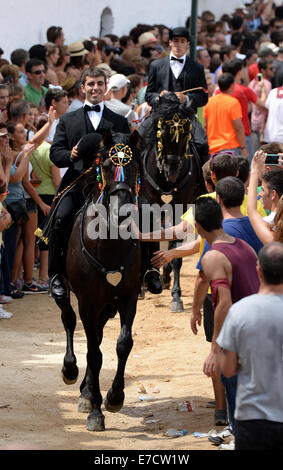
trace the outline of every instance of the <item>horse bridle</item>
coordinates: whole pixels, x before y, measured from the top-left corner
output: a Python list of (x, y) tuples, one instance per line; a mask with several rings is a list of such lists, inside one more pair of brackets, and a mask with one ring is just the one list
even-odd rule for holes
[[(181, 119), (179, 115), (176, 112), (171, 119), (164, 122), (170, 129), (170, 134), (173, 134), (171, 139), (172, 143), (175, 140), (178, 144), (180, 135), (185, 133), (184, 125), (189, 121), (189, 131), (186, 140), (186, 144), (184, 154), (181, 158), (188, 159), (194, 155), (188, 153), (189, 149), (189, 144), (192, 136), (191, 132), (192, 128), (192, 123), (189, 118), (185, 118)], [(156, 135), (157, 139), (156, 148), (158, 166), (159, 164), (162, 172), (162, 164), (164, 156), (163, 153), (162, 131), (163, 124), (163, 120), (159, 118), (157, 125), (157, 130)]]
[[(163, 190), (153, 179), (149, 174), (147, 170), (146, 157), (147, 159), (147, 152), (145, 152), (143, 160), (143, 165), (145, 176), (148, 181), (155, 191), (159, 193), (163, 202), (171, 202), (174, 193), (183, 188), (190, 178), (191, 176), (191, 170), (189, 169), (184, 178), (169, 191)], [(159, 119), (157, 126), (157, 133), (156, 131), (157, 142), (155, 148), (156, 163), (161, 174), (163, 170), (164, 160), (162, 136), (163, 119)], [(175, 113), (171, 120), (164, 121), (170, 128), (170, 134), (173, 134), (172, 141), (174, 140), (179, 141), (179, 134), (185, 132), (184, 127), (187, 121), (187, 118), (181, 119), (177, 113)], [(192, 128), (192, 124), (189, 119), (190, 124), (189, 131), (186, 141), (186, 145), (184, 155), (179, 157), (180, 165), (184, 160), (189, 160), (195, 155), (188, 153), (190, 141), (192, 136), (191, 132)], [(192, 143), (190, 144), (194, 147)]]
[[(93, 256), (89, 252), (85, 246), (83, 238), (83, 222), (86, 211), (89, 205), (89, 199), (84, 205), (81, 211), (80, 218), (79, 234), (80, 240), (80, 244), (82, 252), (90, 264), (105, 277), (106, 281), (114, 287), (116, 287), (120, 282), (123, 276), (123, 274), (128, 264), (132, 254), (133, 248), (135, 248), (137, 244), (133, 239), (130, 248), (122, 266), (113, 271), (108, 270), (104, 265)], [(107, 199), (116, 192), (122, 190), (126, 190), (132, 196), (134, 196), (134, 192), (131, 187), (127, 184), (123, 182), (120, 182), (108, 191), (106, 191)]]
[[(162, 196), (169, 196), (182, 189), (191, 177), (191, 170), (188, 171), (183, 179), (174, 185), (174, 186), (170, 191), (166, 191), (159, 186), (153, 179), (150, 175), (147, 170), (147, 160), (148, 152), (145, 152), (143, 158), (143, 164), (144, 174), (147, 180), (155, 191), (160, 194), (162, 200)], [(192, 142), (191, 145), (193, 145)]]

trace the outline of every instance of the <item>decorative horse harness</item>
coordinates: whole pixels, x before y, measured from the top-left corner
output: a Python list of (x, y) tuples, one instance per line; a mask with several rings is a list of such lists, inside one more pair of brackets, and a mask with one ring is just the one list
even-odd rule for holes
[[(97, 179), (99, 188), (101, 192), (96, 204), (101, 203), (105, 194), (108, 198), (113, 194), (120, 190), (126, 190), (135, 200), (135, 204), (136, 206), (140, 187), (140, 177), (138, 171), (136, 177), (135, 193), (129, 185), (125, 183), (124, 171), (124, 167), (130, 163), (132, 159), (132, 149), (127, 145), (119, 143), (113, 146), (109, 151), (108, 155), (113, 165), (115, 165), (114, 181), (119, 183), (110, 190), (106, 192), (106, 181), (101, 163), (100, 155), (99, 153), (96, 159), (97, 169)], [(132, 244), (123, 265), (114, 271), (110, 271), (101, 263), (89, 253), (85, 246), (83, 239), (83, 222), (85, 213), (89, 204), (87, 200), (81, 211), (79, 232), (81, 249), (88, 262), (98, 270), (105, 277), (106, 281), (114, 287), (118, 286), (122, 278), (128, 263), (131, 257), (133, 249), (137, 245), (134, 240)]]
[[(144, 154), (144, 170), (145, 176), (147, 180), (154, 189), (161, 195), (161, 199), (164, 203), (169, 204), (173, 199), (173, 193), (183, 188), (190, 178), (191, 176), (191, 171), (188, 171), (185, 176), (180, 182), (176, 184), (174, 188), (169, 191), (164, 191), (153, 179), (149, 174), (146, 168), (147, 168), (146, 162), (148, 153), (146, 151)], [(187, 122), (187, 118), (181, 119), (180, 117), (176, 112), (171, 119), (164, 122), (170, 127), (170, 134), (173, 134), (171, 140), (173, 142), (179, 143), (180, 134), (186, 133), (184, 127)], [(164, 157), (163, 153), (164, 147), (162, 139), (162, 134), (163, 120), (159, 119), (157, 126), (157, 131), (156, 135), (157, 139), (156, 151), (157, 163), (160, 173), (162, 173), (164, 164)], [(184, 155), (179, 158), (187, 160), (195, 155), (189, 153), (189, 147), (192, 136), (191, 132), (192, 130), (192, 123), (190, 123), (189, 132), (186, 139), (186, 143)]]

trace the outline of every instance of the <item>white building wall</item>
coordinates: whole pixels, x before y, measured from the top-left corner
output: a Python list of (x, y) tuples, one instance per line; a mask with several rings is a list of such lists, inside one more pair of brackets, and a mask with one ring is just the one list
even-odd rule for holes
[[(113, 13), (114, 21), (113, 33), (119, 35), (128, 34), (130, 29), (139, 22), (148, 24), (163, 23), (171, 27), (184, 25), (186, 18), (191, 15), (191, 0), (79, 0), (0, 0), (1, 13), (0, 46), (5, 52), (4, 56), (9, 60), (11, 51), (20, 47), (28, 50), (32, 45), (46, 42), (46, 29), (52, 25), (63, 27), (67, 43), (73, 42), (83, 37), (98, 36), (100, 29), (100, 15), (105, 7), (110, 7)], [(207, 9), (213, 11), (217, 19), (224, 13), (230, 13), (234, 11), (235, 7), (243, 4), (243, 0), (230, 0), (224, 4), (222, 0), (198, 0), (198, 14)]]

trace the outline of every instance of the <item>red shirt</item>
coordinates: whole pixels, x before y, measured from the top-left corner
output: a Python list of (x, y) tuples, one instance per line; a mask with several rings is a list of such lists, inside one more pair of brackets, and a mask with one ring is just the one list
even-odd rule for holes
[[(243, 85), (236, 83), (235, 82), (235, 86), (234, 91), (232, 95), (233, 97), (237, 98), (241, 105), (242, 111), (242, 121), (244, 126), (245, 134), (246, 136), (251, 134), (249, 118), (249, 102), (255, 103), (256, 102), (258, 98), (256, 94), (249, 88)], [(218, 94), (220, 91), (218, 88), (214, 94)]]
[(250, 80), (252, 80), (256, 77), (259, 72), (258, 64), (257, 63), (250, 65), (248, 68), (248, 72)]

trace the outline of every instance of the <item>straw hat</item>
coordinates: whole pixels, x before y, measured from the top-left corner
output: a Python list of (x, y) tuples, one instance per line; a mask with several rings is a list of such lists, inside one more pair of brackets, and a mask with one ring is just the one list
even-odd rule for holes
[(154, 34), (150, 32), (145, 32), (140, 35), (138, 39), (138, 44), (141, 46), (147, 46), (151, 44), (156, 44), (157, 42), (157, 40)]
[(68, 49), (71, 57), (82, 56), (88, 53), (88, 52), (85, 48), (83, 42), (79, 41), (78, 41), (68, 45)]

